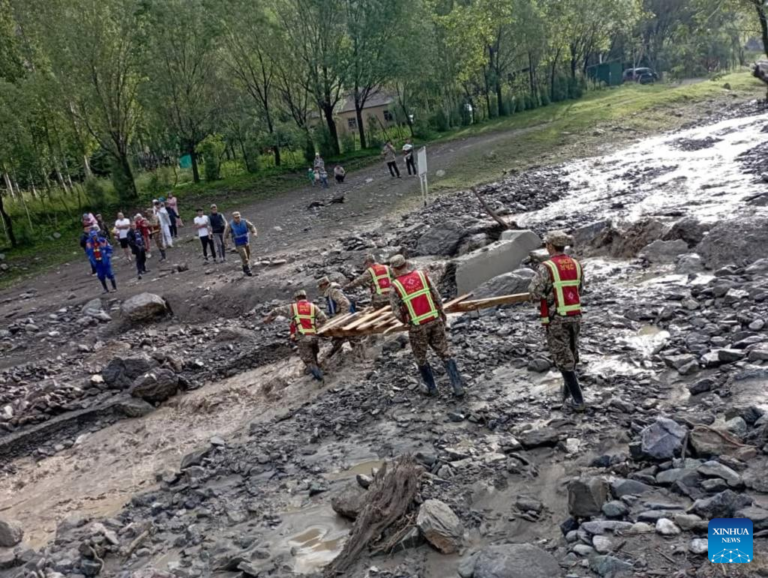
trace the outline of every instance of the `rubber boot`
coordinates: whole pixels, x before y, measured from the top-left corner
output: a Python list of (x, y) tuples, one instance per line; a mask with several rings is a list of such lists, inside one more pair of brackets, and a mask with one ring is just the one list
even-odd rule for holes
[(253, 276), (248, 266), (243, 266), (243, 271), (246, 276)]
[(454, 396), (461, 398), (466, 394), (463, 386), (462, 379), (454, 359), (449, 359), (445, 361), (445, 367), (450, 379), (453, 390)]
[(309, 368), (310, 372), (315, 380), (321, 382), (324, 380), (324, 376), (322, 371), (319, 367), (315, 366), (312, 366)]
[(577, 375), (574, 371), (562, 371), (564, 378), (572, 399), (572, 409), (575, 411), (580, 413), (585, 411), (586, 407), (583, 398), (583, 396)]
[(570, 390), (567, 379), (565, 370), (560, 372), (563, 378), (563, 382), (561, 392), (562, 398), (562, 402), (565, 403), (571, 396)]
[(423, 380), (427, 387), (428, 395), (433, 396), (437, 396), (437, 389), (432, 369), (428, 362), (424, 365), (419, 367), (420, 372)]
[(100, 282), (103, 288), (103, 293), (109, 293), (109, 291), (106, 283), (106, 279), (100, 279)]

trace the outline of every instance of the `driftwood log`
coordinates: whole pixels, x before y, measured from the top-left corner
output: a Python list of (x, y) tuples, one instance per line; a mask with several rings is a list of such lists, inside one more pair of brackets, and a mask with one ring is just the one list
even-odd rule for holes
[(324, 571), (324, 578), (332, 578), (344, 574), (356, 561), (359, 555), (367, 548), (376, 548), (377, 544), (383, 540), (387, 540), (386, 531), (392, 529), (398, 530), (404, 520), (408, 520), (412, 513), (414, 501), (419, 491), (423, 469), (417, 465), (412, 456), (404, 456), (391, 463), (385, 463), (377, 474), (367, 493), (365, 505), (356, 520), (349, 537), (342, 551)]

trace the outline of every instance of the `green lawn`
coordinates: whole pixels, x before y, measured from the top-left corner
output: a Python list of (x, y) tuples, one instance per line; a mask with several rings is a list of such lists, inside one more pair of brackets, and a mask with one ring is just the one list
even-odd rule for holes
[[(504, 169), (523, 169), (537, 165), (551, 164), (596, 153), (603, 147), (661, 131), (674, 129), (695, 118), (699, 111), (695, 105), (704, 101), (727, 102), (765, 95), (765, 86), (746, 72), (738, 72), (718, 79), (680, 86), (667, 84), (648, 86), (631, 85), (590, 92), (580, 100), (563, 102), (439, 134), (415, 144), (438, 144), (465, 138), (499, 135), (486, 145), (471, 149), (451, 166), (444, 178), (431, 180), (430, 189), (434, 192), (447, 192), (498, 179)], [(214, 200), (223, 211), (307, 185), (305, 169), (294, 173), (272, 168), (259, 175), (241, 174), (217, 182), (181, 183), (173, 190), (179, 198), (183, 217), (190, 218), (196, 206), (207, 206)], [(58, 241), (46, 236), (34, 246), (20, 249), (6, 255), (12, 270), (0, 276), (0, 287), (11, 285), (19, 278), (35, 274), (45, 268), (82, 256), (76, 240), (80, 230), (74, 221), (69, 227), (60, 227), (61, 237)], [(340, 161), (350, 173), (380, 161), (378, 150), (360, 151)], [(335, 159), (326, 159), (327, 166), (333, 166)]]

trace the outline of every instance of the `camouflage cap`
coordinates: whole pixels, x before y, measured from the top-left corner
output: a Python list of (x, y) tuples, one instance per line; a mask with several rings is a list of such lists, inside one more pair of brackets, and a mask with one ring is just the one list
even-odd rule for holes
[(294, 294), (294, 298), (297, 299), (303, 298), (307, 298), (307, 292), (303, 289), (299, 289), (301, 290), (297, 290)]
[(557, 247), (562, 247), (571, 246), (574, 242), (572, 237), (562, 230), (556, 230), (548, 233), (545, 238), (545, 242), (553, 245)]
[(325, 276), (318, 281), (318, 286), (323, 287), (321, 286), (329, 285), (330, 283), (330, 279), (326, 276)]
[(394, 268), (398, 269), (402, 268), (406, 266), (407, 262), (403, 255), (399, 254), (394, 256), (390, 260), (390, 265)]
[(374, 263), (376, 260), (373, 254), (370, 253), (365, 255), (364, 263)]

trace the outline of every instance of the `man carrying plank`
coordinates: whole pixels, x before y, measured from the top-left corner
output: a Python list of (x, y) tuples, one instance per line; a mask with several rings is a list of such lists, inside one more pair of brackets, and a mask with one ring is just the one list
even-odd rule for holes
[[(338, 315), (344, 315), (348, 313), (355, 313), (355, 306), (351, 301), (344, 293), (341, 287), (338, 283), (332, 283), (327, 276), (320, 279), (318, 286), (321, 295), (325, 297), (327, 303), (328, 315), (332, 318)], [(337, 337), (332, 339), (332, 348), (327, 357), (326, 360), (333, 356), (341, 350), (345, 341), (349, 341), (353, 348), (362, 359), (364, 357), (363, 353), (362, 344), (359, 338), (339, 338)]]
[(548, 346), (555, 365), (560, 371), (564, 380), (563, 398), (566, 403), (571, 397), (570, 406), (574, 411), (581, 412), (586, 411), (581, 388), (575, 370), (579, 360), (578, 345), (582, 314), (580, 292), (583, 285), (583, 274), (581, 265), (578, 261), (565, 254), (565, 248), (573, 243), (572, 238), (563, 231), (553, 231), (545, 238), (546, 248), (551, 258), (540, 265), (529, 287), (530, 298), (539, 305), (542, 322), (545, 328)]
[(447, 339), (445, 323), (446, 318), (441, 297), (425, 271), (416, 270), (409, 271), (408, 263), (402, 255), (396, 255), (389, 261), (395, 278), (392, 283), (393, 289), (390, 293), (390, 304), (393, 313), (399, 321), (408, 326), (411, 347), (422, 377), (427, 387), (428, 394), (433, 396), (438, 393), (432, 369), (427, 359), (427, 352), (430, 347), (443, 360), (456, 397), (464, 397), (462, 379), (452, 355)]
[(271, 323), (276, 317), (281, 316), (291, 319), (290, 331), (292, 339), (296, 340), (299, 356), (316, 381), (323, 381), (324, 377), (318, 361), (319, 348), (318, 327), (327, 321), (327, 317), (323, 311), (307, 299), (307, 292), (299, 289), (294, 295), (295, 303), (273, 309), (268, 316), (263, 319), (263, 323)]
[(366, 268), (364, 272), (354, 280), (343, 287), (344, 292), (360, 286), (367, 286), (371, 292), (371, 306), (375, 309), (380, 309), (389, 305), (389, 295), (392, 290), (392, 277), (390, 269), (387, 265), (378, 264), (372, 254), (368, 254), (365, 258), (364, 264)]

